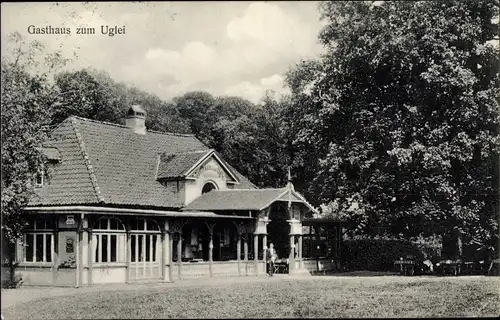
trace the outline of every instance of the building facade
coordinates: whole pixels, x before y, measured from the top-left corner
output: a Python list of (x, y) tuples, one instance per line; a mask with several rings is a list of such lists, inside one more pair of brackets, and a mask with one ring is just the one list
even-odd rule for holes
[(312, 217), (318, 213), (294, 188), (291, 182), (283, 188), (259, 189), (230, 165), (214, 150), (210, 149), (192, 135), (186, 135), (147, 131), (145, 125), (146, 112), (136, 105), (128, 110), (125, 126), (95, 121), (77, 117), (69, 117), (53, 130), (43, 149), (47, 162), (34, 179), (36, 195), (25, 209), (26, 218), (29, 224), (16, 248), (17, 272), (23, 279), (25, 285), (83, 286), (108, 283), (128, 283), (150, 281), (173, 281), (189, 278), (221, 276), (251, 276), (265, 273), (265, 258), (268, 242), (274, 242), (280, 260), (287, 262), (289, 273), (308, 272), (339, 267), (340, 225), (320, 222)]

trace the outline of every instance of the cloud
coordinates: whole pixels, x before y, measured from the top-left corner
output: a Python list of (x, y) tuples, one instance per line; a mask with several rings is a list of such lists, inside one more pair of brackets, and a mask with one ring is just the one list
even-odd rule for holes
[(240, 96), (252, 102), (257, 103), (263, 98), (267, 91), (271, 91), (278, 95), (289, 93), (289, 89), (284, 86), (284, 78), (277, 74), (275, 74), (269, 77), (262, 78), (256, 83), (252, 83), (248, 81), (244, 81), (239, 83), (235, 85), (229, 86), (222, 94), (229, 95), (235, 95)]
[(244, 15), (233, 19), (227, 24), (227, 36), (236, 43), (245, 42), (261, 47), (266, 46), (281, 52), (286, 49), (290, 49), (297, 53), (304, 54), (310, 53), (311, 45), (316, 39), (310, 37), (311, 29), (307, 24), (298, 23), (298, 17), (285, 13), (281, 8), (276, 5), (263, 2), (257, 2), (249, 5)]
[(179, 81), (184, 82), (191, 83), (208, 80), (210, 75), (214, 70), (214, 65), (217, 61), (218, 57), (217, 53), (211, 48), (200, 42), (188, 42), (180, 51), (166, 50), (159, 48), (151, 49), (146, 52), (145, 57), (150, 66), (150, 71), (155, 72), (155, 68), (160, 70), (156, 72), (170, 74)]
[(171, 93), (181, 88), (190, 88), (202, 90), (210, 86), (212, 93), (217, 94), (239, 95), (253, 101), (259, 101), (267, 90), (273, 90), (279, 93), (287, 92), (283, 87), (283, 77), (277, 74), (265, 77), (273, 67), (282, 72), (301, 57), (313, 55), (317, 50), (315, 46), (316, 33), (310, 26), (300, 21), (298, 17), (287, 13), (278, 6), (273, 4), (258, 2), (249, 4), (242, 16), (230, 19), (226, 26), (226, 35), (229, 41), (227, 46), (223, 48), (212, 47), (200, 41), (193, 41), (186, 44), (179, 50), (173, 50), (166, 48), (151, 48), (146, 52), (145, 57), (149, 65), (147, 69), (154, 75), (160, 76), (169, 75), (178, 81), (170, 87), (164, 87), (164, 93)]
[(272, 86), (283, 85), (284, 79), (283, 77), (277, 74), (275, 74), (271, 76), (266, 78), (262, 78), (260, 82), (262, 85), (267, 86)]
[[(106, 71), (118, 81), (124, 81), (166, 99), (194, 90), (204, 90), (215, 95), (229, 94), (241, 96), (254, 101), (259, 101), (267, 89), (284, 93), (282, 73), (302, 58), (313, 56), (320, 52), (321, 48), (316, 42), (317, 32), (320, 27), (315, 3), (305, 2), (254, 2), (198, 3), (173, 2), (169, 3), (97, 3), (92, 5), (66, 3), (54, 4), (39, 3), (2, 5), (2, 45), (8, 32), (18, 30), (29, 40), (41, 40), (49, 52), (60, 49), (65, 57), (72, 57), (75, 52), (77, 56), (66, 69), (78, 69), (90, 67)], [(39, 26), (80, 27), (95, 27), (97, 35), (76, 35), (64, 36), (28, 35), (25, 30), (31, 23)], [(126, 26), (126, 35), (111, 37), (100, 34), (100, 25)]]
[(265, 91), (262, 86), (257, 84), (253, 84), (247, 81), (246, 81), (230, 86), (225, 89), (224, 94), (231, 96), (239, 96), (255, 103), (259, 101), (261, 97), (263, 97)]

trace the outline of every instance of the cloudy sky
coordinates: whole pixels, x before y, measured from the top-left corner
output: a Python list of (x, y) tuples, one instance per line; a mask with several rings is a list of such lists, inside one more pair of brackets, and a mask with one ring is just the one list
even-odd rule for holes
[[(65, 57), (74, 57), (67, 68), (74, 69), (89, 67), (107, 71), (116, 80), (126, 82), (166, 99), (194, 90), (204, 90), (216, 95), (236, 95), (257, 102), (268, 88), (282, 94), (287, 90), (283, 85), (283, 77), (288, 68), (304, 58), (316, 56), (323, 49), (317, 42), (317, 34), (321, 27), (316, 2), (190, 2), (102, 3), (81, 4), (75, 3), (2, 3), (1, 22), (1, 34), (3, 43), (7, 34), (17, 31), (28, 40), (38, 40), (43, 43), (49, 52), (60, 49)], [(71, 27), (72, 35), (33, 35), (28, 32), (29, 25), (40, 27)], [(112, 37), (100, 34), (101, 25), (125, 27), (125, 34)], [(97, 30), (95, 35), (76, 35), (76, 27), (93, 27)]]

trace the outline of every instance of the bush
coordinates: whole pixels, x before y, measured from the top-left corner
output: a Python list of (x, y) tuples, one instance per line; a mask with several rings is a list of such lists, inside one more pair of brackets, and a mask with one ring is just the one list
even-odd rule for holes
[(402, 257), (405, 258), (409, 255), (413, 256), (418, 260), (430, 259), (434, 260), (437, 252), (433, 247), (424, 243), (417, 243), (407, 240), (395, 239), (368, 238), (360, 239), (343, 240), (342, 251), (342, 259), (344, 263), (350, 271), (360, 270), (373, 271), (395, 271), (394, 262)]

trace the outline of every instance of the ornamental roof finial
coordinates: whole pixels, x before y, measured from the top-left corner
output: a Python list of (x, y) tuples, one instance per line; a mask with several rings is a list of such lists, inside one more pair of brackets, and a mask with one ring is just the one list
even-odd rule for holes
[(293, 191), (294, 191), (294, 188), (291, 177), (291, 171), (289, 166), (288, 169), (288, 177), (287, 188)]

